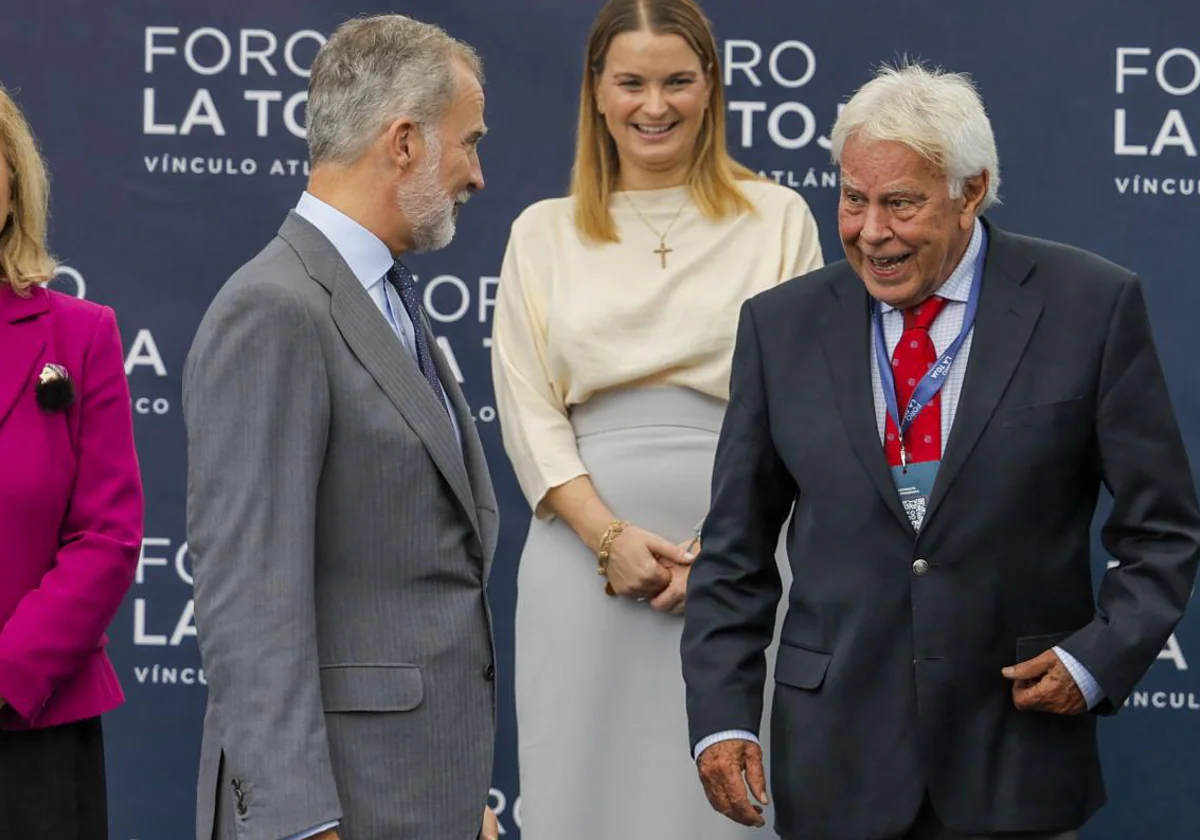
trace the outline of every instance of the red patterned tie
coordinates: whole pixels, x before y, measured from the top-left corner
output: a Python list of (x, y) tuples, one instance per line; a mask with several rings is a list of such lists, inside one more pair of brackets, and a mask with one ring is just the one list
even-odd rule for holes
[[(903, 417), (916, 385), (937, 360), (937, 354), (928, 330), (946, 303), (946, 299), (935, 296), (918, 306), (903, 311), (904, 330), (893, 354), (892, 366), (898, 410)], [(941, 417), (939, 392), (917, 416), (907, 430), (904, 440), (908, 463), (939, 461), (941, 457)], [(885, 432), (885, 449), (889, 465), (901, 466), (900, 447), (896, 426), (889, 412)]]

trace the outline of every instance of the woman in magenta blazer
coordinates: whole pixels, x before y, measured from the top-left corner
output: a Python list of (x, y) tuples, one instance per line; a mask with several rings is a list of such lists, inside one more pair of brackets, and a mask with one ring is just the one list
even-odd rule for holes
[(123, 694), (105, 650), (106, 630), (133, 580), (143, 531), (143, 496), (132, 433), (131, 407), (118, 329), (111, 309), (44, 289), (54, 267), (45, 247), (47, 184), (44, 166), (25, 120), (5, 91), (0, 87), (0, 837), (27, 840), (91, 840), (108, 837), (104, 760), (99, 716), (122, 702)]

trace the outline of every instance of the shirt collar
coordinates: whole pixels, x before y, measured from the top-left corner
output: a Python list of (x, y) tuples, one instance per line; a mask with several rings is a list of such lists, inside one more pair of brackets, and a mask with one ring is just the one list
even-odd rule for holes
[[(983, 231), (981, 222), (976, 218), (968, 247), (959, 263), (947, 280), (937, 292), (938, 296), (942, 297), (949, 301), (964, 303), (968, 301), (974, 281), (974, 268), (983, 243)], [(895, 308), (881, 301), (880, 309), (883, 314), (893, 311)]]
[(295, 209), (296, 213), (314, 225), (331, 243), (363, 286), (369, 290), (393, 267), (394, 260), (388, 247), (376, 236), (356, 221), (305, 190)]

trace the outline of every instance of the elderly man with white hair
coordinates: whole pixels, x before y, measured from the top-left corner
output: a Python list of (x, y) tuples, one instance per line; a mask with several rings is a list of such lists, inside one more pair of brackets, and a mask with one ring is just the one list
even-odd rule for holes
[[(747, 825), (762, 824), (767, 792), (758, 741), (767, 648), (782, 588), (773, 553), (785, 520), (792, 576), (775, 673), (771, 781), (777, 833), (788, 840), (1068, 838), (1106, 801), (1095, 736), (1098, 716), (1115, 713), (1156, 657), (1185, 610), (1200, 557), (1200, 515), (1192, 476), (1161, 371), (1138, 278), (1123, 268), (1075, 248), (1005, 232), (980, 215), (998, 199), (999, 169), (991, 125), (974, 87), (963, 75), (908, 66), (883, 69), (847, 103), (833, 131), (833, 152), (842, 169), (838, 224), (847, 259), (760, 294), (741, 309), (729, 406), (717, 451), (710, 508), (690, 581), (682, 653), (693, 752), (712, 807)], [(1089, 530), (1102, 484), (1114, 496), (1103, 539), (1116, 563), (1093, 596)]]

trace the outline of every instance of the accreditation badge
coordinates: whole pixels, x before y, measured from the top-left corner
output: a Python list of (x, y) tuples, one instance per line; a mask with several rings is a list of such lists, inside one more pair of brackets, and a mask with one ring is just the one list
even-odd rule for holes
[(923, 522), (939, 466), (941, 461), (926, 461), (891, 467), (892, 478), (897, 488), (901, 503), (915, 531), (919, 531)]

